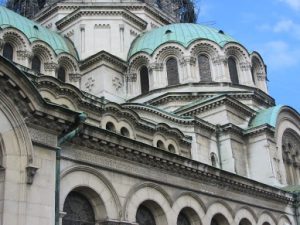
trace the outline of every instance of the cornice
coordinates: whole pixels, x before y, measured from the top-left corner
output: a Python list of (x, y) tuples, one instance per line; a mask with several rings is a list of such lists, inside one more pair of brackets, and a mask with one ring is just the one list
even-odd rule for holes
[(255, 111), (244, 104), (234, 99), (229, 96), (225, 95), (226, 96), (220, 96), (212, 99), (208, 99), (208, 100), (201, 103), (197, 104), (185, 109), (176, 111), (176, 114), (184, 116), (191, 116), (204, 112), (208, 111), (221, 106), (222, 105), (226, 105), (232, 107), (236, 109), (241, 113), (242, 113), (246, 116), (251, 117), (255, 116), (256, 112)]
[(122, 105), (123, 107), (128, 108), (134, 110), (142, 110), (146, 112), (152, 113), (155, 115), (159, 116), (168, 120), (174, 122), (178, 124), (185, 125), (196, 125), (207, 130), (211, 131), (215, 131), (215, 127), (214, 125), (199, 118), (180, 116), (179, 116), (175, 114), (167, 113), (155, 108), (148, 105), (144, 105), (133, 103), (126, 103)]
[[(104, 131), (96, 130), (92, 127), (86, 127), (80, 135), (80, 136), (73, 140), (73, 144), (101, 152), (110, 155), (144, 165), (159, 169), (158, 170), (184, 177), (187, 179), (195, 179), (202, 183), (204, 183), (218, 188), (236, 192), (250, 196), (259, 197), (269, 201), (269, 199), (286, 204), (292, 204), (293, 200), (292, 195), (282, 190), (230, 173), (207, 165), (184, 157), (179, 156), (133, 140), (129, 140), (115, 135), (114, 134), (107, 136)], [(102, 139), (101, 135), (106, 138)]]
[(243, 134), (249, 136), (249, 137), (257, 135), (264, 133), (266, 133), (272, 136), (275, 134), (275, 130), (274, 127), (273, 127), (268, 124), (266, 124), (256, 127), (251, 128), (243, 131)]
[(127, 64), (125, 61), (105, 51), (101, 51), (97, 53), (80, 62), (80, 69), (83, 70), (87, 69), (96, 64), (102, 61), (105, 61), (110, 63), (120, 68), (121, 71), (126, 71), (128, 65)]
[(119, 6), (98, 6), (92, 5), (94, 6), (81, 6), (73, 12), (68, 15), (60, 20), (56, 22), (56, 27), (60, 30), (72, 22), (83, 16), (96, 15), (104, 15), (121, 16), (127, 19), (132, 22), (136, 25), (142, 30), (146, 29), (147, 25), (147, 22), (143, 20), (129, 11)]

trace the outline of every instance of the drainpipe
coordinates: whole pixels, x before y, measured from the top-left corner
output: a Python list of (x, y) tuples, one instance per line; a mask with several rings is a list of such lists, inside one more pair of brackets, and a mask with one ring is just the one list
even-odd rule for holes
[(296, 224), (299, 225), (300, 223), (300, 192), (296, 192), (293, 194), (295, 202), (294, 205), (294, 209)]
[(58, 138), (58, 145), (56, 153), (56, 160), (55, 189), (55, 225), (59, 225), (60, 217), (59, 207), (59, 203), (60, 199), (59, 200), (60, 192), (60, 170), (61, 150), (61, 145), (66, 142), (69, 141), (75, 137), (79, 132), (81, 128), (80, 125), (86, 120), (87, 116), (86, 114), (82, 112), (78, 115), (77, 116), (74, 123), (69, 129), (66, 133), (64, 133), (59, 137)]
[(219, 161), (220, 168), (221, 170), (223, 166), (222, 165), (221, 149), (220, 144), (220, 135), (221, 129), (219, 124), (217, 124), (216, 127), (216, 138), (217, 146)]

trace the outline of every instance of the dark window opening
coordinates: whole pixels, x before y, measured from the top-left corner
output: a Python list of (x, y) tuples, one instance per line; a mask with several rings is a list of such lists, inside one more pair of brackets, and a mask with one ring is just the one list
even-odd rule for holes
[(34, 72), (39, 73), (41, 72), (41, 59), (40, 61), (39, 57), (35, 56), (32, 58), (32, 64), (31, 68)]
[(229, 57), (228, 62), (229, 71), (230, 75), (231, 81), (233, 84), (239, 84), (239, 80), (238, 75), (237, 67), (235, 59), (233, 57)]
[(144, 94), (148, 93), (149, 91), (149, 81), (148, 70), (146, 66), (143, 66), (140, 71), (140, 77), (141, 89), (141, 93)]
[(199, 65), (200, 81), (203, 82), (212, 82), (211, 70), (210, 66), (210, 62), (208, 57), (204, 55), (199, 55), (198, 60)]
[(142, 205), (138, 208), (136, 216), (136, 220), (139, 225), (156, 225), (156, 223), (153, 215), (151, 211), (146, 207)]
[(65, 82), (66, 80), (66, 72), (64, 68), (63, 67), (59, 67), (58, 71), (57, 72), (57, 77), (60, 81)]
[(174, 153), (176, 152), (174, 145), (170, 144), (169, 143), (168, 150), (169, 152)]
[(171, 58), (169, 59), (168, 59), (166, 63), (167, 73), (168, 85), (174, 85), (179, 84), (179, 78), (178, 69), (177, 60), (175, 58)]
[(127, 137), (131, 136), (130, 135), (129, 130), (127, 128), (123, 127), (122, 127), (120, 131), (121, 135)]
[(112, 122), (108, 122), (106, 125), (106, 130), (108, 130), (112, 132), (116, 132), (116, 130), (114, 124)]
[(178, 217), (177, 221), (177, 225), (191, 225), (188, 219), (185, 214), (181, 212)]
[(5, 43), (3, 47), (3, 57), (4, 57), (9, 60), (12, 61), (13, 61), (13, 48), (11, 44), (7, 43)]
[(95, 225), (95, 219), (94, 212), (92, 206), (86, 197), (79, 193), (73, 191), (68, 194), (64, 204), (63, 211), (67, 214), (63, 217), (62, 221), (62, 225)]
[(161, 140), (158, 140), (156, 145), (158, 149), (159, 148), (164, 150), (165, 149), (164, 144)]

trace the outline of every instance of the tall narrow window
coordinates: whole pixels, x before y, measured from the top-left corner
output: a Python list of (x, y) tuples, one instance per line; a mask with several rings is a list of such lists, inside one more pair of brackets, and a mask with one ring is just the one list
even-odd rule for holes
[(64, 204), (63, 211), (67, 214), (63, 217), (62, 224), (63, 225), (84, 225), (94, 225), (95, 223), (95, 219), (94, 212), (92, 206), (86, 197), (79, 193), (72, 191), (67, 197)]
[(231, 81), (233, 84), (239, 84), (238, 74), (236, 62), (234, 58), (233, 57), (229, 57), (228, 62), (229, 71), (230, 75)]
[(209, 58), (205, 55), (199, 55), (198, 58), (199, 69), (200, 77), (200, 81), (203, 82), (212, 82), (211, 70), (210, 65)]
[(8, 60), (13, 61), (13, 48), (11, 44), (7, 43), (5, 43), (3, 47), (3, 57), (7, 58)]
[(66, 80), (66, 73), (64, 68), (63, 67), (59, 67), (58, 71), (57, 72), (57, 77), (60, 81), (65, 82)]
[(171, 58), (169, 59), (168, 59), (166, 63), (167, 73), (168, 85), (174, 85), (179, 84), (179, 78), (178, 69), (177, 60), (175, 58)]
[(143, 66), (140, 71), (140, 77), (141, 89), (141, 93), (144, 94), (148, 93), (149, 91), (149, 81), (148, 70), (146, 66)]
[(41, 72), (41, 59), (40, 61), (39, 57), (35, 56), (32, 58), (32, 65), (31, 69), (36, 72), (39, 73)]

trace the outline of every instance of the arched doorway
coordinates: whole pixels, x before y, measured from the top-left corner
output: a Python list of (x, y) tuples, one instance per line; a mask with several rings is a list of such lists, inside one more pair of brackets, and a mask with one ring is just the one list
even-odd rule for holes
[(63, 225), (95, 225), (95, 216), (93, 208), (91, 204), (87, 198), (82, 194), (78, 192), (74, 191), (73, 191), (68, 194), (64, 204), (63, 211), (67, 214), (63, 217), (62, 224)]

